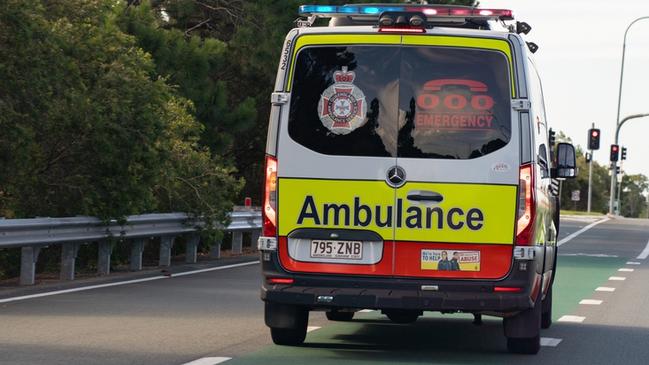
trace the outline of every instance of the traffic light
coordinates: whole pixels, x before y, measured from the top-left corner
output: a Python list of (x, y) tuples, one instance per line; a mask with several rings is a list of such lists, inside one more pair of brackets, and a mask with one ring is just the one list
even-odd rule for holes
[(616, 173), (618, 176), (621, 172), (621, 170), (620, 166), (616, 166)]
[(556, 133), (551, 127), (549, 130), (549, 144), (550, 148), (553, 148), (556, 142)]
[(615, 162), (617, 162), (619, 159), (619, 145), (613, 144), (611, 145), (610, 154), (610, 161)]
[(621, 160), (626, 160), (627, 158), (627, 149), (626, 147), (622, 147), (621, 152)]
[(600, 129), (593, 128), (589, 130), (588, 135), (588, 149), (591, 150), (598, 150), (600, 147)]
[(592, 155), (590, 153), (586, 153), (585, 155), (585, 159), (586, 163), (590, 163), (592, 159)]

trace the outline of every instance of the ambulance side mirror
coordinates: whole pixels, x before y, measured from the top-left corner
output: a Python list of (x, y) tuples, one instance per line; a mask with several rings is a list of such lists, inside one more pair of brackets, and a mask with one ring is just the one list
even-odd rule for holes
[(556, 157), (555, 166), (552, 170), (552, 178), (575, 178), (577, 175), (576, 153), (573, 145), (568, 143), (558, 143), (556, 151)]

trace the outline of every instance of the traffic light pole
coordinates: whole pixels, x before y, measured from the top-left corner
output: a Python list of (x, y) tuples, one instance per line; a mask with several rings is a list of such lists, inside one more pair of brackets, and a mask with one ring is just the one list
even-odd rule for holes
[(591, 155), (589, 163), (589, 169), (588, 188), (587, 209), (587, 213), (591, 213), (592, 190), (592, 168), (593, 154), (593, 150), (590, 150), (590, 155)]
[[(612, 161), (611, 162), (611, 180), (609, 208), (609, 214), (614, 214), (619, 210), (615, 209), (614, 211), (615, 204), (615, 200), (617, 180), (617, 175), (616, 171), (617, 163)], [(649, 112), (644, 114), (639, 114), (631, 115), (626, 117), (617, 124), (615, 135), (615, 139), (614, 144), (619, 145), (619, 133), (621, 128), (626, 122), (630, 120), (649, 116)]]
[[(589, 150), (590, 155), (589, 166), (589, 172), (588, 187), (587, 208), (587, 213), (591, 214), (589, 213), (591, 212), (592, 190), (592, 169), (593, 153), (593, 149)], [(595, 123), (592, 123), (592, 128), (591, 130), (595, 129)], [(599, 137), (599, 132), (598, 134), (598, 139)]]
[[(629, 31), (634, 24), (642, 20), (649, 19), (649, 16), (643, 16), (632, 21), (627, 27), (624, 34), (620, 78), (618, 101), (615, 144), (619, 144), (618, 135), (622, 124), (630, 119), (647, 116), (647, 114), (632, 116), (628, 117), (621, 121), (620, 122), (621, 108), (622, 88), (623, 84), (625, 59), (626, 45), (627, 38)], [(616, 162), (611, 162), (612, 173), (611, 174), (611, 186), (609, 208), (609, 214), (613, 214), (614, 210), (614, 200), (615, 186), (617, 178), (616, 169)]]
[(624, 174), (624, 170), (622, 169), (623, 165), (623, 160), (620, 160), (620, 180), (617, 189), (617, 210), (619, 215), (621, 212), (621, 193), (623, 181)]

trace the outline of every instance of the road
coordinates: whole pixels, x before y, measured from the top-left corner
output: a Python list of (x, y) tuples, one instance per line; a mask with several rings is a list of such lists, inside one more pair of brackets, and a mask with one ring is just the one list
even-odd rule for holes
[(583, 231), (593, 221), (585, 219), (563, 219), (562, 225), (559, 267), (555, 284), (554, 325), (542, 333), (544, 346), (537, 356), (508, 355), (500, 319), (486, 319), (481, 327), (473, 325), (470, 316), (428, 314), (411, 326), (394, 325), (377, 312), (358, 313), (353, 323), (328, 322), (322, 313), (311, 313), (310, 328), (304, 347), (293, 348), (272, 345), (268, 331), (263, 322), (263, 306), (259, 299), (259, 265), (254, 263), (241, 266), (225, 266), (211, 271), (176, 277), (160, 277), (133, 283), (0, 303), (0, 364), (187, 364), (214, 364), (221, 361), (228, 365), (257, 364), (307, 364), (314, 365), (340, 363), (365, 364), (434, 364), (519, 363), (523, 360), (530, 364), (646, 364), (649, 360), (649, 261), (638, 257), (649, 244), (649, 221), (618, 219), (602, 222)]

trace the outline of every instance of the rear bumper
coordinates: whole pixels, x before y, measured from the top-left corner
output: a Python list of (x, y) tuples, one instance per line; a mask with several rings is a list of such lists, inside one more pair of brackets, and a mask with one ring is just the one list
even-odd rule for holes
[(320, 287), (274, 285), (262, 287), (262, 300), (273, 303), (296, 305), (308, 307), (312, 309), (344, 309), (400, 309), (430, 311), (493, 312), (503, 313), (519, 311), (530, 308), (534, 305), (528, 293), (502, 293), (471, 291), (443, 291), (443, 284), (438, 292), (423, 291), (418, 289), (402, 289), (396, 290), (353, 288), (344, 289)]
[[(528, 262), (524, 271), (516, 260), (506, 278), (497, 281), (483, 280), (459, 280), (392, 277), (342, 276), (318, 274), (291, 273), (282, 269), (278, 262), (276, 253), (272, 253), (269, 259), (261, 261), (264, 280), (261, 290), (261, 299), (268, 303), (303, 306), (312, 310), (323, 309), (399, 309), (431, 311), (513, 313), (533, 307), (536, 296), (540, 288), (540, 274), (542, 270), (542, 252), (538, 252), (537, 258)], [(293, 278), (293, 284), (270, 284), (265, 280), (270, 277)], [(521, 288), (520, 292), (513, 293), (493, 291), (495, 286)]]

